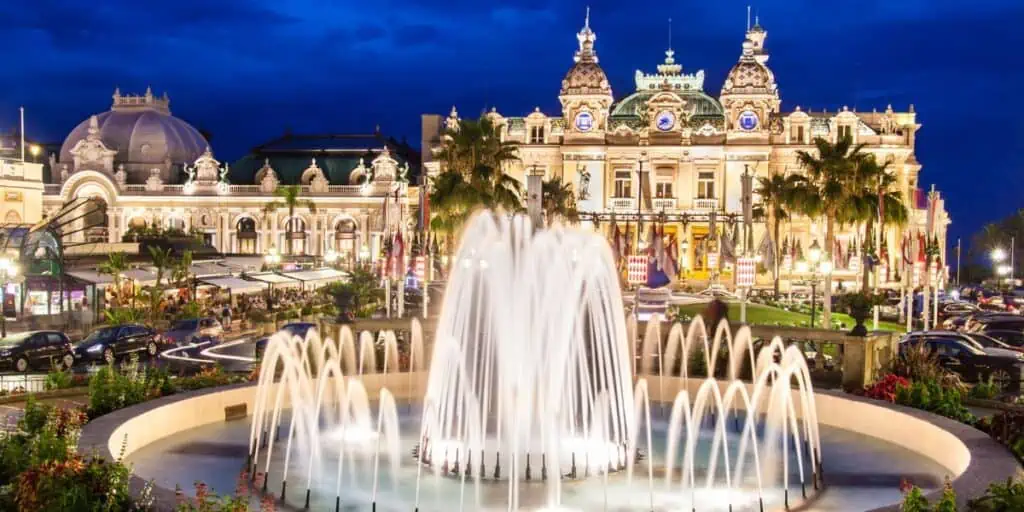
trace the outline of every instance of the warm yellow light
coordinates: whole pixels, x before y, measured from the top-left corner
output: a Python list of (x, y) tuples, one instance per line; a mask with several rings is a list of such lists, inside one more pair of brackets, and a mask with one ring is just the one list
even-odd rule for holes
[(34, 144), (29, 147), (29, 150), (33, 157), (37, 157), (41, 152), (41, 147), (38, 145)]

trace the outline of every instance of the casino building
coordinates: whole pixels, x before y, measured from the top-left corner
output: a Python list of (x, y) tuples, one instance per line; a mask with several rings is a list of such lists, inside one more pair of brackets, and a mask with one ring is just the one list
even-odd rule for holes
[[(379, 130), (369, 134), (300, 136), (290, 133), (261, 145), (233, 164), (218, 161), (206, 138), (188, 123), (172, 115), (167, 95), (157, 96), (147, 89), (144, 95), (124, 95), (117, 89), (110, 110), (88, 117), (70, 132), (57, 155), (51, 155), (48, 164), (50, 177), (42, 197), (42, 215), (52, 215), (74, 198), (94, 198), (106, 207), (106, 214), (100, 223), (74, 235), (79, 240), (113, 245), (130, 240), (132, 232), (154, 227), (195, 233), (222, 255), (261, 255), (272, 251), (299, 256), (321, 257), (334, 252), (343, 264), (379, 258), (383, 237), (415, 221), (416, 188), (407, 185), (419, 175), (419, 153), (404, 143), (382, 135)], [(300, 199), (313, 202), (314, 210), (302, 205), (291, 214), (283, 206), (268, 214), (263, 207), (279, 199), (274, 192), (286, 185), (300, 185)]]
[[(781, 89), (768, 63), (767, 32), (758, 22), (747, 29), (738, 57), (716, 96), (706, 88), (704, 71), (686, 72), (670, 47), (654, 73), (635, 71), (635, 90), (615, 94), (601, 65), (589, 16), (577, 36), (578, 47), (558, 92), (562, 111), (548, 114), (537, 109), (525, 116), (506, 116), (494, 108), (487, 115), (499, 125), (503, 140), (518, 142), (520, 160), (507, 171), (525, 184), (529, 173), (542, 173), (546, 179), (557, 177), (572, 184), (581, 216), (630, 254), (642, 254), (652, 226), (663, 234), (664, 243), (676, 244), (681, 277), (697, 284), (720, 271), (727, 285), (732, 267), (726, 255), (742, 253), (743, 184), (745, 172), (755, 177), (801, 172), (797, 152), (814, 150), (813, 140), (820, 137), (834, 142), (845, 135), (890, 166), (898, 178), (898, 188), (911, 211), (911, 232), (925, 229), (926, 214), (914, 145), (919, 125), (912, 105), (906, 112), (891, 107), (863, 113), (844, 107), (831, 111), (814, 111), (795, 106), (784, 110)], [(840, 229), (832, 254), (834, 261), (833, 281), (856, 286), (860, 263), (856, 255), (864, 243), (863, 233), (848, 225)], [(798, 217), (784, 224), (781, 244), (794, 256), (825, 238), (824, 221)], [(458, 112), (454, 107), (449, 115), (423, 114), (423, 147), (438, 148), (444, 130), (458, 123)], [(897, 265), (903, 230), (890, 229), (885, 238), (890, 270)], [(944, 246), (948, 217), (940, 204), (933, 217), (940, 248)], [(747, 240), (752, 250), (763, 246), (764, 222), (757, 219)], [(424, 167), (429, 174), (439, 172), (441, 163), (424, 150)], [(792, 256), (783, 259), (783, 272), (794, 274)], [(885, 281), (890, 284), (898, 275), (893, 270)], [(758, 279), (763, 283), (769, 277), (762, 273)]]

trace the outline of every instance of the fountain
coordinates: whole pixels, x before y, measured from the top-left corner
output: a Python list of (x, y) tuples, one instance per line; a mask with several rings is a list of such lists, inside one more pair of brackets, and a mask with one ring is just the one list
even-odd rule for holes
[[(394, 332), (354, 334), (342, 326), (337, 342), (312, 331), (304, 338), (273, 335), (264, 355), (250, 430), (249, 452), (252, 469), (279, 477), (284, 500), (290, 473), (300, 472), (308, 508), (315, 494), (329, 494), (337, 510), (345, 504), (367, 504), (392, 510), (417, 510), (430, 505), (423, 491), (432, 487), (442, 510), (490, 508), (559, 510), (569, 508), (632, 510), (763, 510), (767, 504), (790, 506), (789, 489), (798, 485), (805, 499), (808, 479), (816, 489), (820, 483), (821, 445), (812, 389), (803, 353), (777, 339), (758, 348), (745, 327), (734, 336), (725, 322), (710, 337), (701, 320), (673, 325), (664, 344), (658, 318), (647, 323), (641, 344), (635, 338), (640, 329), (624, 312), (615, 261), (606, 241), (597, 234), (567, 226), (535, 231), (528, 218), (483, 214), (471, 219), (455, 257), (429, 359), (418, 322), (414, 320), (408, 345), (408, 368), (399, 368), (399, 346)], [(414, 376), (428, 365), (430, 370), (417, 416), (398, 414), (395, 397), (381, 383), (413, 389)], [(703, 357), (703, 376), (688, 367), (693, 357)], [(573, 492), (581, 484), (600, 491), (581, 498)], [(365, 384), (371, 376), (381, 391), (369, 393)], [(638, 474), (645, 475), (647, 485), (634, 484)]]

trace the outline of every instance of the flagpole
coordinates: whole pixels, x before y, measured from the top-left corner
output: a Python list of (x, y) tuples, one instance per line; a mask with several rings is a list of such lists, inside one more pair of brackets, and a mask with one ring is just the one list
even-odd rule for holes
[(960, 285), (960, 269), (961, 247), (961, 240), (962, 239), (958, 238), (957, 245), (957, 253), (956, 276), (956, 286), (959, 287)]

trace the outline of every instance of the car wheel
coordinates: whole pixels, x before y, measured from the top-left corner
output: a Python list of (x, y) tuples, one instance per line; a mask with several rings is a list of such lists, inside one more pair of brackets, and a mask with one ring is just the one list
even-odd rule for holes
[(15, 362), (15, 369), (19, 372), (27, 372), (29, 369), (29, 364), (28, 360), (24, 357), (19, 357)]
[(115, 361), (115, 356), (113, 351), (110, 347), (106, 347), (103, 352), (103, 360), (108, 364), (113, 364)]
[(71, 353), (67, 353), (62, 357), (62, 362), (63, 366), (66, 370), (70, 370), (73, 368), (75, 361), (75, 356)]
[(1000, 370), (995, 370), (990, 374), (990, 378), (996, 385), (1000, 390), (1006, 390), (1010, 386), (1011, 382), (1011, 378), (1010, 374), (1007, 370), (999, 369)]
[(146, 349), (148, 354), (151, 358), (156, 356), (158, 352), (158, 348), (155, 342), (151, 341), (147, 346)]

